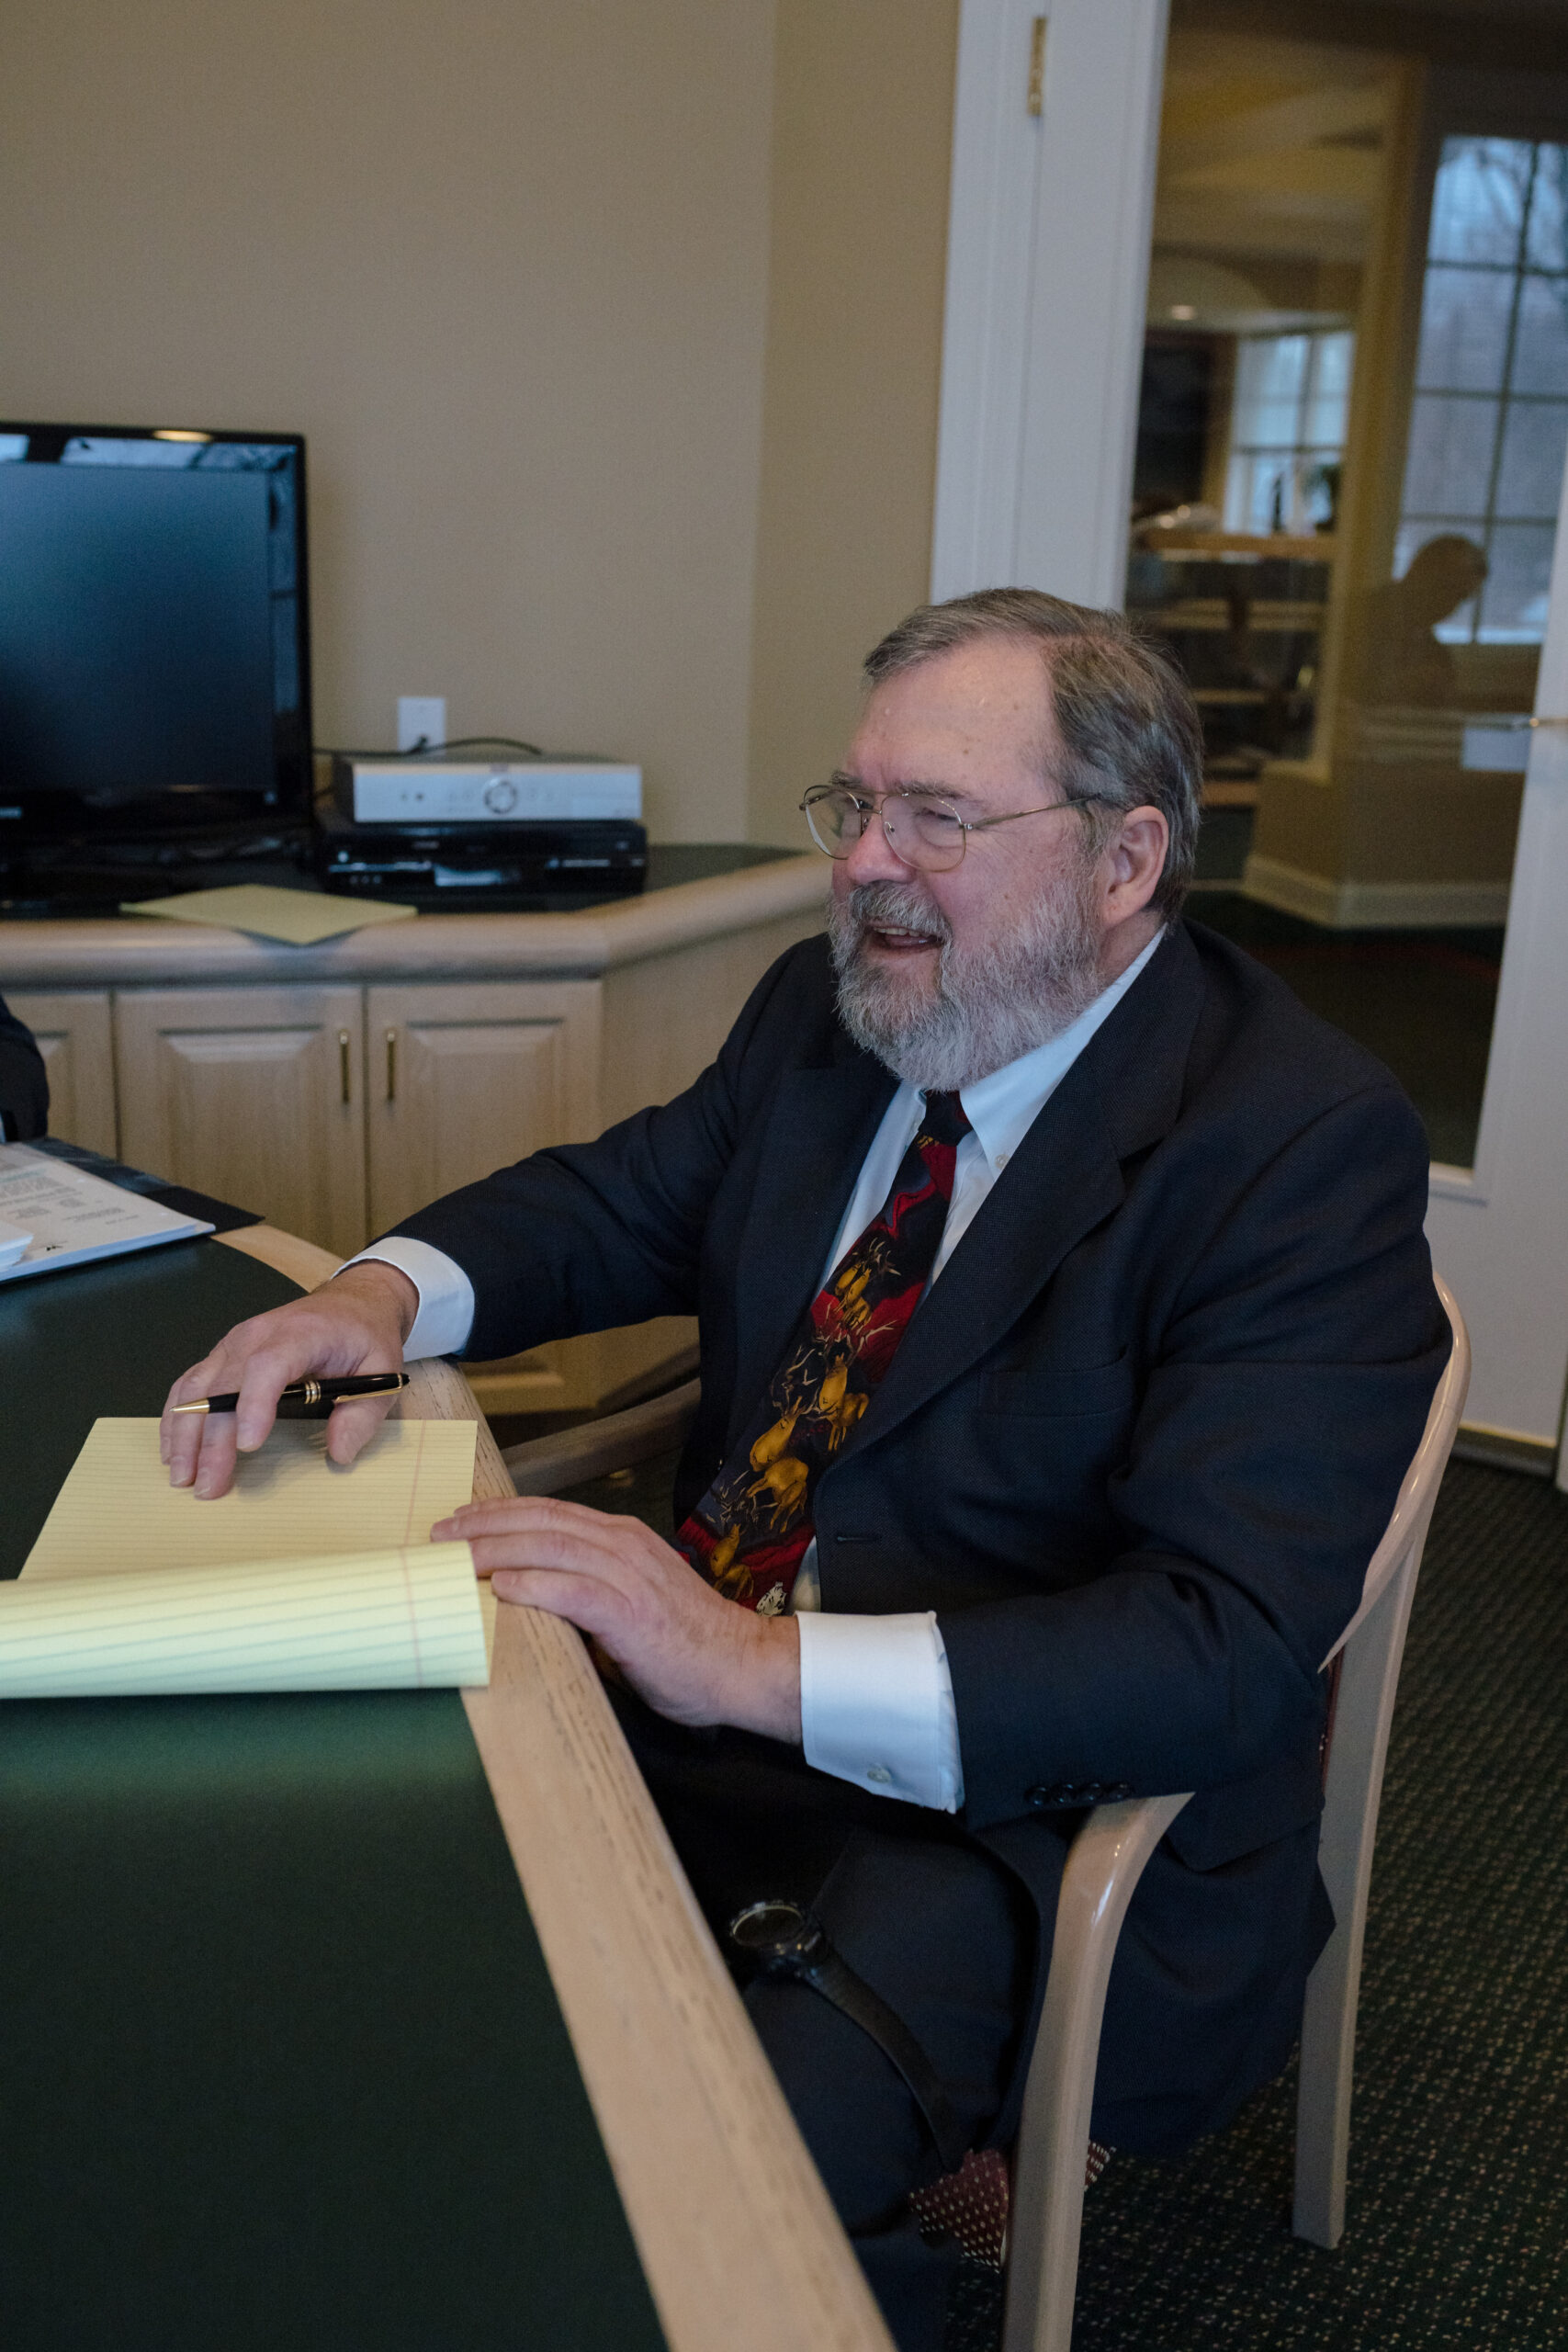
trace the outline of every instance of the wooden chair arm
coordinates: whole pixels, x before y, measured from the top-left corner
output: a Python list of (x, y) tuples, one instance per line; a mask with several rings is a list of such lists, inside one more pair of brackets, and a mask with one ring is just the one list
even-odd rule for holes
[(1110, 1804), (1094, 1809), (1077, 1833), (1064, 1867), (1045, 1998), (1029, 2072), (1015, 2155), (1003, 2352), (1067, 2352), (1071, 2333), (1089, 2128), (1101, 2022), (1109, 1978), (1124, 1915), (1146, 1862), (1191, 1792)]
[(673, 1450), (682, 1442), (700, 1397), (700, 1381), (694, 1379), (659, 1396), (603, 1419), (507, 1449), (502, 1455), (519, 1495), (549, 1495)]

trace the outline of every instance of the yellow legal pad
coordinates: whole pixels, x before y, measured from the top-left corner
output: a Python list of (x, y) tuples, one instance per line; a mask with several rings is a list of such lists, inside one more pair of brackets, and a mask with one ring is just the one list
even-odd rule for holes
[(122, 903), (121, 912), (231, 928), (294, 945), (306, 945), (360, 928), (411, 919), (419, 911), (412, 906), (345, 899), (274, 886), (246, 884), (180, 894), (173, 897)]
[(255, 1454), (242, 1458), (233, 1490), (215, 1502), (167, 1485), (154, 1419), (109, 1419), (96, 1422), (17, 1581), (0, 1588), (0, 1697), (101, 1696), (182, 1692), (446, 1686), (485, 1683), (493, 1602), (476, 1579), (468, 1544), (429, 1543), (429, 1526), (472, 1496), (474, 1423), (389, 1419), (352, 1465), (330, 1463), (321, 1425), (280, 1424)]

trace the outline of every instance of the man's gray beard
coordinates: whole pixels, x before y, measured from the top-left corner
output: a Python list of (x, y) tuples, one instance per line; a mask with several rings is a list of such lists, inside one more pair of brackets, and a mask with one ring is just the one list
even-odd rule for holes
[[(934, 903), (916, 886), (877, 882), (854, 888), (846, 902), (834, 900), (829, 927), (840, 1018), (852, 1037), (901, 1079), (926, 1091), (954, 1091), (984, 1077), (1060, 1034), (1100, 994), (1100, 932), (1093, 916), (1093, 871), (1064, 875), (1011, 933), (967, 952), (953, 949), (950, 926)], [(859, 951), (864, 931), (871, 925), (910, 928), (941, 941), (937, 991), (915, 993), (896, 969), (872, 966)]]

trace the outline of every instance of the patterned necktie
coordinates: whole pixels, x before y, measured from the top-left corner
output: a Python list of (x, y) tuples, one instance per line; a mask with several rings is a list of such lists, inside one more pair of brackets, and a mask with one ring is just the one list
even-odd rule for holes
[(900, 1165), (886, 1204), (849, 1250), (802, 1317), (777, 1373), (734, 1450), (676, 1536), (677, 1544), (718, 1591), (761, 1614), (782, 1612), (813, 1535), (813, 1498), (822, 1472), (863, 1414), (921, 1298), (937, 1253), (953, 1192), (957, 1145), (970, 1125), (955, 1091), (927, 1094), (920, 1125)]

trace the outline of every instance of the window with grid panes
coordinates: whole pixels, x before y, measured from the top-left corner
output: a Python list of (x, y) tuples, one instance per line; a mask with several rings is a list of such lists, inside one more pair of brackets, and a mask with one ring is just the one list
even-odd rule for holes
[(1506, 139), (1452, 136), (1444, 141), (1437, 176), (1423, 290), (1418, 354), (1394, 571), (1403, 578), (1417, 550), (1440, 534), (1463, 537), (1482, 549), (1489, 570), (1480, 593), (1435, 628), (1438, 638), (1450, 643), (1537, 643), (1543, 635), (1558, 501), (1568, 439), (1568, 145)]
[(1245, 335), (1238, 340), (1226, 479), (1224, 526), (1239, 533), (1310, 532), (1331, 521), (1335, 503), (1327, 470), (1342, 458), (1355, 340), (1350, 330)]

